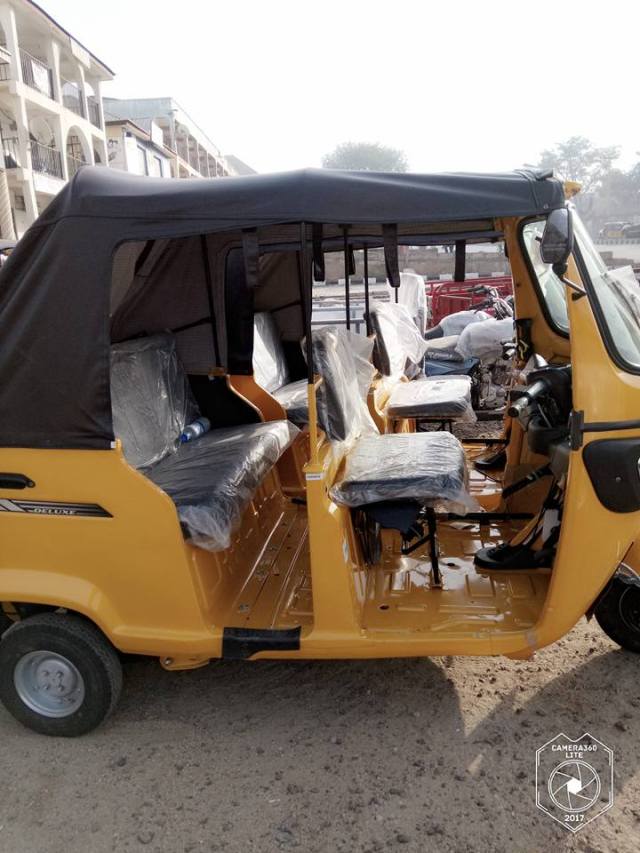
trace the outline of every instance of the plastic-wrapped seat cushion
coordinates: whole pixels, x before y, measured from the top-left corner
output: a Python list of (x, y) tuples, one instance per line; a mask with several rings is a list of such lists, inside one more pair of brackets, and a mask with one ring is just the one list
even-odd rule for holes
[(131, 466), (141, 468), (150, 466), (177, 449), (185, 424), (197, 417), (199, 412), (176, 352), (175, 340), (171, 334), (165, 333), (116, 344), (111, 347), (111, 397), (114, 435), (122, 441), (124, 455)]
[(468, 476), (464, 450), (459, 440), (449, 432), (432, 432), (428, 433), (405, 433), (362, 436), (347, 456), (343, 476), (330, 490), (331, 497), (337, 503), (351, 507), (358, 507), (382, 501), (401, 499), (416, 499), (432, 505), (455, 509), (475, 506), (466, 489)]
[(268, 312), (261, 312), (254, 315), (254, 339), (253, 362), (254, 377), (257, 384), (274, 396), (286, 411), (288, 419), (299, 426), (308, 424), (307, 380), (291, 382), (287, 362), (279, 333), (272, 315)]
[(231, 538), (260, 483), (288, 446), (298, 432), (297, 428), (284, 420), (214, 430), (191, 442), (181, 445), (176, 453), (166, 457), (145, 474), (173, 499), (187, 536), (194, 544), (211, 551), (222, 550), (230, 546)]
[(428, 340), (425, 355), (427, 359), (433, 359), (445, 361), (451, 361), (462, 362), (463, 359), (456, 349), (459, 335), (450, 335), (439, 338)]
[(376, 366), (382, 375), (399, 377), (403, 375), (413, 376), (420, 372), (427, 345), (407, 308), (402, 304), (373, 302), (370, 309), (371, 323), (376, 336), (375, 358)]
[(286, 412), (288, 420), (300, 427), (307, 425), (309, 420), (308, 403), (308, 381), (305, 379), (285, 385), (281, 388), (271, 392), (273, 397), (282, 405)]
[(391, 418), (406, 418), (442, 420), (460, 420), (473, 423), (476, 419), (471, 402), (471, 378), (467, 376), (450, 376), (445, 378), (429, 377), (411, 382), (400, 382), (393, 389), (387, 402), (386, 411)]
[(481, 310), (466, 310), (456, 312), (443, 318), (438, 325), (442, 330), (444, 336), (460, 335), (461, 333), (468, 325), (490, 319), (490, 315), (486, 312)]
[(460, 334), (456, 347), (459, 354), (465, 359), (472, 357), (486, 359), (499, 357), (502, 353), (502, 343), (513, 340), (515, 332), (514, 322), (512, 318), (506, 318), (501, 320), (491, 319), (470, 324)]

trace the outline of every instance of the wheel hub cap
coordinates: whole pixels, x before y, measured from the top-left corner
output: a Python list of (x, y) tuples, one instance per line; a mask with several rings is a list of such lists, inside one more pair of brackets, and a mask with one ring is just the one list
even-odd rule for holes
[(52, 718), (60, 718), (70, 716), (82, 705), (85, 695), (85, 686), (82, 676), (76, 666), (67, 658), (55, 652), (42, 650), (28, 653), (18, 661), (14, 671), (14, 682), (17, 693), (25, 704), (36, 713)]

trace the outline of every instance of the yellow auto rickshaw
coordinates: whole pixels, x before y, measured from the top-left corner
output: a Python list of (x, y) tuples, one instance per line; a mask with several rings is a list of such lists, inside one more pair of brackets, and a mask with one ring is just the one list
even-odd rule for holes
[[(640, 651), (640, 472), (640, 301), (625, 273), (607, 271), (559, 182), (548, 173), (416, 175), (309, 171), (202, 181), (155, 180), (87, 166), (75, 176), (28, 231), (0, 272), (0, 631), (0, 700), (18, 720), (42, 734), (78, 736), (100, 724), (116, 706), (122, 684), (122, 656), (153, 655), (169, 671), (199, 667), (212, 659), (372, 658), (464, 654), (527, 658), (594, 613), (609, 636), (628, 649)], [(366, 270), (371, 249), (383, 252), (391, 290), (400, 286), (399, 247), (468, 243), (503, 242), (514, 279), (518, 380), (511, 390), (503, 437), (492, 441), (496, 467), (479, 465), (488, 448), (455, 437), (455, 421), (469, 387), (462, 381), (433, 383), (405, 368), (416, 347), (401, 307), (367, 305), (369, 336), (313, 320), (313, 280), (322, 280), (326, 253), (343, 252), (347, 308), (356, 259)]]

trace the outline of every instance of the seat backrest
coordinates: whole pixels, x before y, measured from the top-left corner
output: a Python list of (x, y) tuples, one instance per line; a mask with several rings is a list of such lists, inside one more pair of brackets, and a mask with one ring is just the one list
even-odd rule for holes
[(324, 379), (318, 391), (318, 420), (330, 441), (351, 443), (363, 432), (375, 432), (376, 429), (363, 398), (362, 378), (358, 375), (357, 358), (349, 342), (348, 333), (345, 329), (327, 326), (312, 332), (314, 371)]
[(426, 347), (426, 343), (406, 306), (394, 303), (373, 302), (370, 309), (371, 324), (376, 336), (376, 345), (374, 353), (375, 364), (382, 375), (400, 377), (406, 373), (411, 376), (420, 371)]
[(119, 343), (111, 347), (111, 398), (114, 435), (122, 441), (124, 455), (129, 463), (136, 468), (147, 468), (176, 449), (185, 426), (199, 415), (187, 379), (177, 355), (175, 341), (171, 334), (166, 333)]
[(253, 366), (255, 381), (265, 390), (271, 393), (279, 389), (290, 382), (289, 372), (280, 336), (272, 315), (268, 312), (261, 312), (254, 315), (254, 333)]

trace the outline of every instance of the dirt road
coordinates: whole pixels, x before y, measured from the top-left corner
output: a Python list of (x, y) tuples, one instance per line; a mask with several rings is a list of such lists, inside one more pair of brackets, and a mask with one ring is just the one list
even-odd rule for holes
[[(295, 663), (217, 663), (191, 673), (165, 674), (155, 662), (139, 661), (126, 665), (124, 698), (112, 720), (96, 733), (75, 741), (50, 740), (26, 731), (0, 709), (0, 850), (4, 853), (102, 853), (108, 851), (243, 851), (416, 851), (516, 853), (572, 850), (588, 853), (629, 853), (640, 848), (640, 660), (617, 649), (596, 627), (582, 622), (566, 639), (527, 662), (458, 658), (357, 662)], [(587, 730), (615, 749), (615, 805), (574, 837), (534, 808), (535, 750), (561, 730), (575, 738)]]

